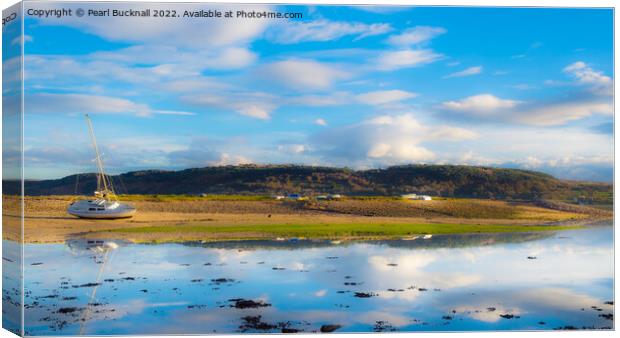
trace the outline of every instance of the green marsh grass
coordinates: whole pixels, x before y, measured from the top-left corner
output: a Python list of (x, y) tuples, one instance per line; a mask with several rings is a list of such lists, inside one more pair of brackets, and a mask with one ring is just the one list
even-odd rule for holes
[(152, 226), (132, 228), (107, 230), (111, 232), (128, 233), (193, 233), (216, 234), (231, 234), (238, 233), (240, 238), (249, 237), (253, 234), (262, 237), (290, 237), (323, 238), (372, 237), (397, 237), (428, 234), (491, 233), (514, 232), (528, 232), (562, 230), (581, 228), (576, 225), (540, 225), (536, 226), (518, 225), (446, 224), (426, 224), (422, 223), (406, 224), (364, 223), (353, 223), (351, 224), (305, 224), (301, 225), (289, 224), (247, 225), (174, 225)]

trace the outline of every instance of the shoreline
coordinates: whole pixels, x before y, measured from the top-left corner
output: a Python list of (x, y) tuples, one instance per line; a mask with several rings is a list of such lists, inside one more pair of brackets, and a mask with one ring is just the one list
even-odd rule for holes
[[(395, 199), (375, 200), (346, 200), (315, 203), (266, 200), (231, 200), (155, 201), (135, 196), (131, 202), (139, 209), (133, 218), (113, 220), (99, 220), (79, 219), (66, 214), (66, 207), (75, 196), (46, 196), (42, 197), (25, 197), (24, 243), (62, 243), (70, 239), (80, 238), (125, 240), (137, 243), (154, 243), (200, 241), (216, 242), (221, 241), (294, 239), (351, 240), (399, 239), (421, 235), (499, 233), (553, 231), (581, 228), (591, 223), (613, 219), (613, 213), (588, 208), (565, 211), (541, 207), (532, 203), (469, 199), (451, 199), (427, 201), (407, 201)], [(19, 239), (20, 217), (6, 213), (5, 209), (4, 219), (5, 227), (3, 239)], [(4, 195), (4, 202), (13, 202)]]

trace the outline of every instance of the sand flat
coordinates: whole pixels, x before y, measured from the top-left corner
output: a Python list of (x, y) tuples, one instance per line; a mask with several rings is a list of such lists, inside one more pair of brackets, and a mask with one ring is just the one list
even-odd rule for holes
[[(576, 222), (604, 216), (584, 213), (558, 211), (525, 204), (518, 204), (499, 201), (471, 200), (446, 200), (409, 202), (397, 200), (368, 201), (350, 200), (323, 202), (307, 202), (301, 203), (270, 200), (260, 201), (226, 201), (210, 200), (168, 201), (136, 200), (129, 202), (139, 209), (133, 218), (114, 220), (98, 220), (78, 219), (66, 213), (66, 207), (75, 196), (47, 196), (43, 197), (25, 197), (24, 240), (28, 243), (47, 243), (62, 242), (71, 237), (91, 237), (120, 238), (135, 241), (176, 241), (202, 239), (207, 240), (269, 237), (261, 228), (276, 225), (284, 225), (296, 229), (300, 227), (337, 224), (355, 229), (358, 224), (384, 226), (410, 224), (443, 224), (533, 226), (563, 222)], [(19, 233), (19, 213), (5, 211), (5, 238), (16, 240)], [(115, 231), (121, 229), (144, 229), (148, 228), (167, 227), (167, 231), (149, 233), (149, 231), (123, 232)], [(4, 197), (5, 205), (12, 205), (15, 212), (16, 198)], [(229, 232), (227, 227), (244, 227), (243, 230)], [(209, 232), (209, 227), (224, 229), (220, 232)]]

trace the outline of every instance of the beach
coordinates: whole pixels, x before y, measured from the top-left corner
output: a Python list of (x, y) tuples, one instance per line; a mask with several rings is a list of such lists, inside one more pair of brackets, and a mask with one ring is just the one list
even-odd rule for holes
[[(95, 238), (120, 239), (138, 243), (149, 242), (220, 241), (232, 240), (299, 238), (344, 240), (361, 239), (390, 239), (432, 234), (519, 232), (572, 229), (593, 221), (611, 219), (612, 212), (588, 207), (571, 206), (568, 211), (538, 206), (530, 202), (513, 202), (471, 199), (439, 199), (431, 201), (410, 201), (388, 197), (347, 198), (335, 201), (281, 201), (259, 196), (212, 195), (203, 197), (179, 195), (127, 195), (124, 200), (139, 209), (134, 217), (115, 220), (98, 220), (80, 219), (67, 214), (65, 209), (76, 196), (55, 196), (25, 197), (24, 242), (29, 243), (60, 243), (72, 238)], [(4, 195), (6, 228), (5, 239), (17, 240), (19, 235), (18, 198)]]

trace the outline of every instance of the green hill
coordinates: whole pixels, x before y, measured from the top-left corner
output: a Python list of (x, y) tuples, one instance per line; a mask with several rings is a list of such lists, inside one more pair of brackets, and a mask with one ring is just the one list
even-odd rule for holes
[[(542, 173), (524, 170), (460, 165), (411, 165), (390, 167), (385, 169), (357, 170), (342, 168), (287, 165), (241, 165), (198, 168), (175, 171), (150, 170), (131, 172), (111, 177), (118, 193), (141, 194), (241, 194), (254, 195), (294, 193), (312, 194), (337, 193), (348, 195), (396, 195), (406, 193), (418, 193), (436, 196), (534, 200), (539, 199), (556, 199), (601, 204), (612, 204), (613, 188), (612, 184), (564, 181)], [(80, 174), (54, 180), (26, 181), (26, 195), (47, 195), (92, 194), (96, 187), (95, 174)], [(18, 192), (19, 183), (7, 181), (4, 185), (4, 193), (14, 194)]]

